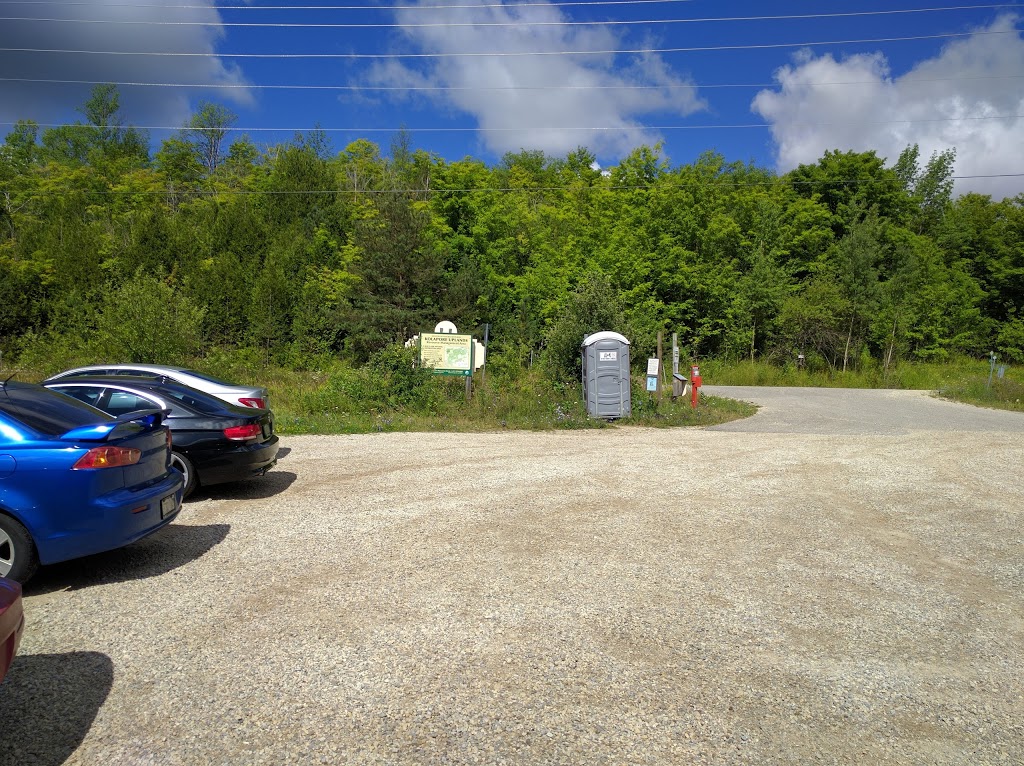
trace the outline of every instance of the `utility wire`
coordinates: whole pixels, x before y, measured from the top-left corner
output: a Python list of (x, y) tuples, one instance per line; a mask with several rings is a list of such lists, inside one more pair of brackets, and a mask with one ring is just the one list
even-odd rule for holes
[(765, 15), (760, 16), (627, 20), (570, 20), (536, 21), (525, 20), (507, 21), (405, 23), (307, 23), (271, 22), (184, 21), (147, 20), (129, 19), (79, 19), (57, 18), (1, 17), (0, 21), (14, 21), (87, 24), (109, 24), (145, 26), (229, 27), (309, 29), (381, 29), (495, 27), (515, 27), (519, 28), (538, 27), (605, 26), (665, 25), (730, 22), (821, 19), (899, 15), (953, 11), (1017, 7), (1015, 3), (990, 5), (962, 6), (807, 14)]
[[(410, 194), (509, 193), (517, 192), (524, 193), (582, 191), (632, 191), (656, 189), (668, 191), (690, 189), (686, 185), (662, 182), (655, 186), (605, 184), (590, 186), (500, 187), (407, 189), (347, 189), (341, 188), (293, 190), (185, 189), (169, 190), (124, 190), (83, 188), (67, 188), (27, 193), (27, 197), (47, 197), (81, 193), (117, 196), (121, 195), (172, 196), (185, 194), (203, 196), (250, 196), (257, 195), (278, 196), (339, 194), (352, 195)], [(786, 178), (784, 174), (767, 181), (730, 181), (718, 179), (707, 182), (712, 186), (739, 188), (784, 185), (792, 186), (881, 184), (894, 185), (903, 184), (899, 179), (830, 179), (826, 181), (805, 181)], [(999, 174), (976, 174), (951, 176), (950, 180), (971, 180), (1013, 178), (1024, 178), (1024, 172)], [(0, 194), (19, 194), (18, 190), (0, 187)]]
[[(303, 128), (283, 127), (237, 127), (145, 126), (132, 125), (126, 126), (54, 123), (31, 123), (37, 127), (106, 130), (118, 127), (137, 130), (179, 130), (247, 133), (270, 132), (306, 133), (317, 132), (389, 133), (394, 132), (420, 133), (511, 132), (628, 132), (662, 130), (666, 131), (689, 130), (761, 129), (775, 127), (771, 123), (677, 125), (648, 125), (605, 127), (555, 127), (547, 126), (517, 127), (347, 127), (336, 128), (316, 126)], [(887, 120), (802, 121), (791, 124), (804, 126), (859, 125), (878, 125), (967, 122), (1024, 118), (1024, 114), (1008, 114), (970, 117)], [(0, 125), (16, 125), (20, 122), (0, 121)]]
[(596, 50), (449, 52), (429, 53), (234, 53), (225, 51), (211, 52), (102, 51), (75, 49), (57, 49), (2, 47), (0, 52), (78, 54), (114, 56), (183, 57), (199, 58), (212, 57), (227, 59), (410, 59), (477, 57), (504, 57), (613, 55), (774, 49), (916, 41), (1010, 34), (1017, 35), (1019, 31), (1015, 30), (981, 31), (900, 37), (868, 38), (824, 41), (738, 45)]
[[(652, 85), (629, 84), (607, 85), (542, 85), (488, 86), (399, 86), (353, 85), (277, 84), (248, 84), (182, 83), (32, 78), (0, 77), (0, 82), (88, 85), (114, 85), (120, 87), (193, 88), (202, 89), (254, 89), (356, 91), (446, 92), (451, 91), (535, 91), (558, 90), (662, 90), (685, 89), (745, 89), (778, 87), (779, 82), (703, 84), (699, 83)], [(921, 83), (1012, 80), (1024, 79), (1024, 74), (933, 78), (905, 78), (900, 80), (901, 84)], [(816, 82), (805, 84), (813, 87), (826, 86), (875, 85), (879, 80), (857, 80), (850, 81)]]
[[(230, 6), (209, 4), (205, 5), (187, 4), (180, 5), (162, 4), (113, 3), (102, 3), (102, 7), (118, 7), (231, 11), (250, 10), (254, 11), (271, 10), (326, 10), (391, 11), (493, 8), (524, 7), (572, 7), (671, 4), (697, 2), (702, 0), (591, 0), (580, 2), (525, 2), (509, 3), (451, 4), (427, 4), (403, 6), (397, 5), (272, 5), (263, 6), (247, 5)], [(66, 2), (62, 0), (4, 0), (0, 5), (47, 6), (83, 6), (96, 7), (96, 2)]]

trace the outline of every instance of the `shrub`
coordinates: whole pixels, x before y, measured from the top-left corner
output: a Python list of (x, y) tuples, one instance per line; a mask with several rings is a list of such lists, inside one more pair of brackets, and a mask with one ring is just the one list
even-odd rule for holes
[(587, 335), (606, 330), (621, 332), (626, 331), (624, 315), (617, 292), (606, 275), (599, 273), (592, 273), (583, 280), (574, 292), (568, 296), (564, 311), (547, 333), (546, 346), (543, 357), (546, 366), (556, 380), (571, 381), (580, 380), (582, 368), (581, 344)]

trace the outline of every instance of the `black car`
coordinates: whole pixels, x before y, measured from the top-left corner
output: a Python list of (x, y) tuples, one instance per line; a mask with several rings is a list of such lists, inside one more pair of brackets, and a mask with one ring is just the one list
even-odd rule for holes
[(169, 411), (164, 423), (170, 430), (172, 438), (172, 463), (185, 477), (185, 497), (201, 486), (236, 481), (263, 474), (276, 464), (279, 440), (274, 431), (274, 420), (271, 410), (233, 405), (212, 395), (181, 384), (121, 376), (90, 376), (44, 380), (45, 387), (71, 396), (112, 415), (154, 408)]

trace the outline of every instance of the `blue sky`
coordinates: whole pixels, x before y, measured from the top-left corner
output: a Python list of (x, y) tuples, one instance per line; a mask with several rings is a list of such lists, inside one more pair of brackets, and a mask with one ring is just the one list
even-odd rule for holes
[(202, 0), (0, 1), (0, 123), (4, 134), (18, 118), (51, 124), (74, 122), (93, 82), (119, 82), (125, 121), (149, 128), (155, 145), (183, 124), (202, 99), (223, 103), (238, 115), (236, 127), (262, 146), (289, 139), (295, 131), (323, 127), (337, 151), (359, 137), (375, 141), (386, 155), (396, 128), (409, 129), (413, 145), (454, 161), (468, 155), (493, 164), (507, 151), (538, 148), (558, 157), (586, 145), (607, 168), (639, 144), (660, 142), (673, 165), (688, 163), (707, 150), (782, 171), (819, 158), (826, 149), (874, 150), (892, 162), (907, 143), (919, 143), (923, 157), (951, 147), (957, 150), (957, 176), (1011, 176), (961, 179), (956, 188), (1006, 196), (1024, 192), (1024, 160), (1024, 43), (1020, 5), (930, 0), (761, 0), (668, 0), (554, 3), (489, 0), (420, 0), (399, 5), (392, 0), (257, 0), (214, 4)]

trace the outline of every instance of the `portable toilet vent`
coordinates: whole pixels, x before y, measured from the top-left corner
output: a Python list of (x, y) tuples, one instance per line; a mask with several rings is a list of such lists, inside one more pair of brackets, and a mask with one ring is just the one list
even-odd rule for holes
[(608, 331), (602, 331), (586, 337), (582, 344), (582, 380), (588, 415), (595, 418), (616, 418), (629, 417), (631, 413), (630, 365), (629, 354), (630, 342), (620, 334)]

